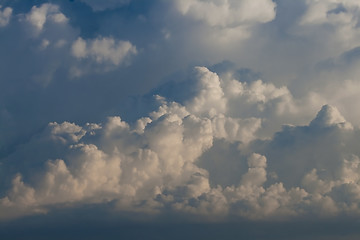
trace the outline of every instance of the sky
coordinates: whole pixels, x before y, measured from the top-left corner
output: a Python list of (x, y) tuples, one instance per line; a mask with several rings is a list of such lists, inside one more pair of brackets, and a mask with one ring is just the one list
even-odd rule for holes
[(285, 239), (359, 239), (360, 209), (360, 78), (360, 2), (356, 0), (115, 0), (0, 0), (0, 238), (9, 239)]

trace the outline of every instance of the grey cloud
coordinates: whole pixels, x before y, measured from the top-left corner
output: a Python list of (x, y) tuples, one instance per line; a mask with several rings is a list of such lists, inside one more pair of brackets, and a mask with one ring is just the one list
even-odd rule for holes
[[(77, 59), (71, 53), (72, 45), (79, 37), (80, 31), (71, 25), (72, 21), (71, 16), (65, 15), (65, 10), (54, 4), (46, 3), (30, 7), (26, 12), (19, 12), (16, 8), (16, 14), (12, 14), (12, 20), (6, 27), (2, 28), (1, 48), (5, 55), (0, 61), (3, 76), (0, 82), (1, 102), (0, 106), (1, 116), (1, 130), (2, 134), (0, 144), (1, 156), (6, 156), (15, 146), (36, 133), (49, 122), (57, 120), (64, 121), (83, 117), (84, 111), (74, 111), (76, 102), (83, 107), (85, 102), (89, 105), (88, 110), (92, 112), (97, 99), (86, 97), (87, 93), (79, 91), (85, 87), (81, 81), (87, 81), (86, 88), (93, 93), (88, 96), (94, 95), (101, 84), (97, 84), (99, 76), (82, 78), (78, 77), (76, 82), (72, 82), (69, 77), (72, 69), (85, 76), (88, 72), (100, 74), (104, 71), (115, 70), (118, 64), (129, 64), (128, 54), (136, 52), (135, 47), (128, 41), (120, 41), (115, 38), (96, 38), (92, 41), (85, 38), (89, 43), (88, 55), (89, 59)], [(95, 47), (91, 47), (93, 42), (99, 42)], [(15, 130), (11, 130), (12, 126), (17, 126)], [(95, 62), (97, 57), (101, 63)], [(105, 116), (97, 113), (96, 116)], [(96, 87), (90, 87), (93, 83)], [(57, 104), (62, 102), (61, 107)], [(28, 117), (31, 112), (32, 118)], [(98, 107), (104, 109), (103, 105)], [(90, 104), (93, 100), (95, 104)]]
[(120, 7), (129, 3), (132, 0), (105, 0), (101, 1), (93, 0), (79, 0), (91, 6), (94, 11), (102, 11), (107, 9), (111, 9), (115, 8)]

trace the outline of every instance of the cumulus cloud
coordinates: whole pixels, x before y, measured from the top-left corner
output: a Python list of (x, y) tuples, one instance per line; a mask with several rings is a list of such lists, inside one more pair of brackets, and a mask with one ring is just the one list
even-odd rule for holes
[[(301, 186), (309, 194), (309, 206), (320, 214), (328, 215), (337, 214), (342, 211), (349, 214), (352, 212), (358, 212), (356, 205), (358, 204), (355, 190), (358, 183), (357, 177), (358, 173), (357, 169), (359, 152), (357, 147), (354, 144), (359, 137), (359, 129), (355, 128), (343, 118), (336, 108), (326, 105), (324, 105), (315, 118), (306, 126), (285, 126), (282, 131), (277, 133), (271, 141), (263, 143), (255, 143), (257, 150), (268, 157), (270, 169), (277, 170), (278, 180), (282, 180), (287, 187), (292, 186)], [(350, 184), (352, 193), (349, 197), (344, 198), (340, 189), (347, 189)]]
[(357, 19), (351, 16), (355, 16), (359, 6), (359, 4), (357, 1), (349, 0), (332, 0), (320, 1), (309, 0), (305, 2), (308, 6), (307, 10), (301, 21), (301, 24), (322, 24), (326, 23), (333, 24), (338, 24), (351, 23), (352, 20), (356, 21)]
[[(186, 21), (194, 22), (194, 32), (190, 31), (190, 37), (195, 40), (201, 39), (202, 42), (208, 44), (227, 44), (246, 39), (250, 37), (254, 28), (258, 25), (270, 22), (275, 19), (276, 13), (276, 5), (273, 1), (269, 0), (248, 1), (248, 0), (235, 1), (231, 0), (217, 1), (191, 0), (183, 1), (179, 0), (173, 2), (173, 6), (176, 12)], [(193, 25), (188, 28), (192, 29)]]
[(121, 64), (128, 55), (136, 54), (137, 52), (136, 48), (130, 42), (126, 41), (116, 41), (112, 38), (108, 38), (104, 37), (105, 38), (100, 38), (92, 40), (86, 41), (82, 38), (78, 38), (72, 45), (72, 53), (74, 57), (82, 59), (83, 58), (90, 58), (94, 59), (97, 63), (110, 62), (115, 65)]
[(324, 105), (317, 115), (316, 118), (311, 121), (310, 126), (329, 127), (333, 126), (337, 126), (342, 127), (348, 129), (352, 129), (352, 125), (350, 123), (346, 122), (345, 118), (341, 115), (337, 109), (331, 106), (327, 105)]
[(307, 9), (305, 13), (302, 17), (299, 23), (303, 28), (304, 32), (312, 34), (320, 41), (325, 37), (331, 35), (332, 39), (325, 44), (336, 44), (339, 46), (335, 50), (335, 54), (340, 54), (340, 51), (344, 51), (352, 49), (360, 44), (358, 40), (360, 32), (358, 28), (359, 20), (359, 8), (360, 6), (358, 1), (348, 0), (335, 0), (317, 1), (310, 0), (306, 1)]
[[(134, 45), (127, 41), (120, 41), (113, 37), (103, 38), (94, 33), (94, 39), (88, 39), (81, 35), (81, 31), (74, 24), (76, 19), (65, 5), (74, 6), (68, 0), (64, 6), (63, 1), (59, 4), (51, 3), (40, 3), (34, 6), (30, 1), (27, 8), (21, 8), (14, 2), (9, 3), (9, 7), (0, 9), (4, 13), (8, 12), (7, 8), (14, 9), (15, 14), (11, 14), (11, 20), (5, 27), (1, 28), (3, 35), (1, 39), (1, 51), (9, 58), (1, 58), (1, 71), (3, 75), (0, 82), (0, 92), (1, 132), (0, 141), (1, 157), (6, 156), (12, 147), (18, 144), (24, 138), (29, 137), (42, 128), (49, 122), (57, 121), (63, 117), (62, 121), (73, 119), (68, 115), (77, 114), (81, 119), (85, 111), (68, 111), (75, 102), (83, 106), (92, 105), (91, 112), (95, 112), (96, 104), (91, 104), (88, 97), (82, 98), (86, 104), (80, 104), (77, 91), (84, 86), (80, 81), (71, 83), (68, 76), (78, 76), (77, 79), (86, 79), (88, 85), (100, 79), (87, 73), (103, 74), (111, 71), (116, 72), (118, 65), (129, 65), (129, 57), (135, 55), (137, 51)], [(79, 39), (86, 42), (85, 55), (81, 58), (76, 58), (72, 53), (72, 45)], [(63, 107), (52, 108), (62, 98)], [(100, 93), (96, 90), (106, 85), (92, 88), (95, 95)], [(34, 107), (23, 108), (19, 106), (26, 103)], [(31, 118), (26, 116), (28, 112), (32, 112)], [(66, 93), (67, 98), (59, 96)], [(17, 126), (15, 131), (11, 126)], [(70, 103), (71, 107), (64, 107)], [(104, 105), (99, 107), (104, 110)], [(120, 93), (119, 98), (124, 97)], [(110, 87), (114, 89), (118, 87)]]
[[(88, 203), (110, 201), (116, 199), (120, 209), (136, 209), (137, 202), (145, 201), (144, 211), (155, 211), (159, 208), (169, 205), (178, 210), (188, 207), (186, 203), (190, 198), (198, 198), (204, 193), (216, 191), (210, 188), (207, 171), (195, 165), (195, 161), (207, 150), (211, 147), (214, 138), (222, 138), (232, 141), (241, 141), (248, 142), (260, 126), (259, 121), (227, 118), (222, 120), (224, 111), (223, 106), (202, 104), (214, 96), (205, 92), (213, 90), (205, 84), (212, 76), (212, 83), (221, 91), (219, 76), (205, 68), (197, 68), (194, 77), (199, 83), (198, 93), (184, 105), (174, 102), (168, 102), (165, 98), (157, 97), (161, 104), (158, 110), (150, 113), (148, 117), (142, 118), (132, 125), (122, 121), (120, 117), (111, 117), (105, 124), (89, 124), (83, 127), (67, 122), (60, 124), (51, 122), (43, 134), (29, 143), (29, 147), (34, 149), (47, 145), (51, 153), (51, 146), (65, 150), (64, 155), (57, 159), (48, 161), (42, 159), (47, 164), (41, 181), (29, 187), (19, 176), (17, 181), (13, 181), (13, 190), (21, 185), (33, 193), (32, 197), (26, 198), (35, 211), (41, 211), (45, 205), (83, 201)], [(23, 203), (23, 197), (14, 193), (9, 193), (7, 197), (2, 199), (4, 206), (16, 206)], [(12, 157), (17, 158), (27, 151), (26, 148)], [(104, 172), (99, 172), (100, 165), (104, 167)], [(252, 160), (251, 166), (256, 165), (256, 160)], [(90, 183), (88, 178), (93, 179), (96, 183)], [(103, 174), (107, 175), (109, 180), (103, 178)], [(179, 199), (174, 202), (175, 195)], [(63, 189), (68, 193), (63, 195)], [(33, 201), (38, 206), (34, 208)], [(232, 127), (236, 129), (234, 134)], [(99, 182), (99, 178), (105, 180)]]
[(12, 15), (12, 13), (13, 9), (9, 7), (6, 7), (2, 9), (2, 7), (0, 4), (0, 27), (2, 27), (6, 26), (9, 22)]
[[(358, 100), (358, 95), (357, 93), (360, 86), (354, 75), (356, 74), (356, 69), (352, 74), (350, 69), (348, 72), (352, 75), (350, 79), (343, 80), (342, 78), (334, 80), (331, 85), (324, 86), (323, 88), (318, 90), (311, 93), (311, 96), (314, 100), (314, 102), (318, 102), (324, 104), (328, 103), (337, 107), (341, 112), (352, 124), (356, 126), (360, 126), (359, 118), (359, 114), (357, 111), (353, 111), (354, 105)], [(328, 77), (326, 73), (324, 77)]]
[[(137, 48), (128, 41), (117, 40), (111, 37), (100, 37), (93, 39), (85, 40), (80, 37), (75, 41), (74, 41), (71, 48), (71, 52), (74, 57), (80, 60), (88, 60), (93, 61), (97, 64), (102, 64), (106, 65), (109, 64), (113, 66), (118, 66), (123, 64), (127, 64), (128, 59), (132, 56), (137, 54)], [(80, 69), (74, 69), (73, 72), (76, 75), (82, 74)]]
[[(149, 219), (153, 221), (174, 217), (175, 221), (241, 221), (246, 224), (267, 224), (267, 220), (290, 220), (288, 225), (311, 218), (317, 223), (359, 216), (360, 187), (359, 112), (355, 111), (359, 97), (358, 2), (349, 0), (299, 1), (236, 1), (228, 0), (150, 1), (144, 4), (139, 1), (54, 1), (33, 2), (7, 1), (0, 9), (1, 40), (0, 79), (0, 220), (4, 221), (29, 215), (48, 214), (35, 219), (44, 219), (85, 208), (86, 215), (93, 211), (98, 223), (98, 212), (107, 209), (117, 218)], [(28, 222), (28, 217), (18, 221)]]
[(181, 14), (188, 16), (196, 20), (204, 21), (207, 24), (211, 26), (228, 27), (232, 27), (249, 23), (262, 23), (272, 21), (275, 17), (275, 10), (276, 4), (270, 0), (251, 1), (247, 0), (235, 1), (214, 1), (192, 0), (186, 1), (175, 1), (176, 7)]
[[(241, 118), (229, 110), (231, 96), (238, 96), (239, 107), (268, 102), (290, 93), (282, 88), (269, 87), (265, 90), (263, 83), (258, 81), (250, 88), (244, 83), (222, 79), (215, 73), (204, 67), (196, 67), (192, 79), (196, 87), (193, 95), (182, 104), (156, 95), (159, 108), (133, 123), (126, 122), (117, 116), (109, 117), (107, 121), (100, 124), (87, 124), (80, 126), (74, 123), (49, 123), (44, 131), (8, 157), (8, 162), (23, 157), (31, 159), (38, 158), (38, 163), (44, 164), (43, 170), (38, 170), (37, 178), (31, 178), (32, 172), (26, 172), (27, 183), (19, 173), (13, 178), (11, 190), (0, 200), (3, 219), (47, 212), (56, 206), (65, 205), (115, 202), (118, 211), (132, 211), (150, 214), (161, 214), (167, 211), (198, 217), (205, 220), (226, 219), (232, 216), (253, 219), (283, 218), (307, 216), (315, 212), (324, 216), (358, 212), (360, 178), (358, 173), (360, 153), (354, 144), (360, 137), (359, 130), (348, 123), (335, 107), (325, 105), (307, 126), (286, 126), (271, 139), (259, 139), (257, 132), (261, 127), (261, 118)], [(237, 161), (246, 158), (246, 163), (233, 173), (240, 174), (238, 180), (225, 185), (216, 182), (203, 161), (213, 161), (202, 157), (220, 141), (239, 145)], [(230, 97), (226, 93), (225, 88), (232, 89)], [(31, 154), (27, 149), (39, 149)], [(271, 109), (278, 109), (275, 103)], [(343, 192), (347, 193), (345, 198), (341, 196)], [(258, 113), (265, 108), (257, 108)]]
[(42, 31), (47, 21), (51, 21), (55, 23), (64, 23), (68, 21), (68, 20), (64, 14), (60, 12), (59, 7), (59, 6), (53, 4), (45, 3), (40, 6), (41, 7), (33, 6), (31, 10), (27, 15), (26, 13), (26, 21), (28, 21), (36, 30), (38, 32)]

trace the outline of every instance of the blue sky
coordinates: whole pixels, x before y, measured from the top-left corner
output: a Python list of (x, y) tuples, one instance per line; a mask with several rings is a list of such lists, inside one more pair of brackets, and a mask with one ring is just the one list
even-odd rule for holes
[(104, 239), (148, 237), (152, 239), (210, 238), (290, 239), (357, 239), (359, 235), (356, 225), (360, 212), (360, 133), (359, 90), (360, 4), (355, 0), (172, 0), (105, 0), (41, 1), (0, 0), (0, 235), (13, 239), (76, 239), (83, 238)]

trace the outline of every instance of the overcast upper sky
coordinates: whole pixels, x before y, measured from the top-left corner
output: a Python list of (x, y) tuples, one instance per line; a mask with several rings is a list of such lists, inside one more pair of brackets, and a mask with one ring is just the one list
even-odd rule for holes
[(360, 0), (122, 0), (0, 0), (0, 238), (9, 239), (299, 239), (358, 239), (360, 210)]

